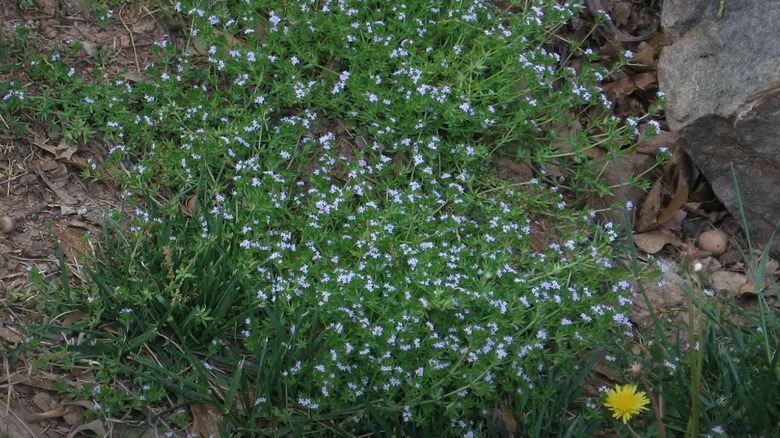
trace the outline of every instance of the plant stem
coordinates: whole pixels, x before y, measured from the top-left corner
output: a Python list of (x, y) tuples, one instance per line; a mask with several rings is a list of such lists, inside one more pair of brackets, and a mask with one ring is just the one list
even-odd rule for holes
[(700, 322), (700, 311), (694, 301), (694, 293), (698, 292), (698, 306), (701, 306), (701, 287), (697, 281), (693, 279), (694, 286), (693, 290), (688, 289), (689, 325), (689, 344), (691, 375), (691, 411), (686, 436), (694, 438), (698, 435), (699, 407), (699, 395), (701, 384), (702, 357), (697, 331), (701, 331)]
[(666, 438), (665, 430), (665, 426), (663, 422), (663, 413), (662, 409), (661, 400), (654, 395), (649, 384), (648, 383), (646, 378), (642, 374), (641, 380), (650, 400), (654, 415), (655, 415), (658, 429), (658, 438)]

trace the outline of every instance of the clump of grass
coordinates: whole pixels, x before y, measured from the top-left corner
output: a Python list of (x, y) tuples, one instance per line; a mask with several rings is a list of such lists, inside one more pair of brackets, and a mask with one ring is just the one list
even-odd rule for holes
[[(628, 355), (637, 365), (641, 363), (640, 377), (633, 375), (627, 378), (644, 380), (660, 404), (653, 405), (655, 424), (645, 422), (647, 432), (662, 436), (688, 435), (694, 431), (700, 436), (776, 436), (780, 431), (777, 426), (780, 415), (776, 401), (780, 391), (780, 381), (777, 370), (776, 347), (780, 341), (780, 320), (776, 311), (744, 310), (733, 300), (717, 305), (705, 299), (704, 303), (696, 298), (694, 305), (703, 318), (695, 335), (697, 341), (693, 349), (685, 338), (673, 343), (661, 341), (653, 347), (648, 357)], [(768, 361), (764, 345), (767, 340), (773, 348), (770, 352), (772, 359)]]
[[(735, 178), (734, 183), (740, 217), (748, 246), (743, 256), (751, 278), (754, 282), (757, 305), (754, 310), (746, 310), (731, 295), (723, 302), (718, 301), (706, 286), (706, 277), (695, 246), (689, 245), (681, 251), (681, 269), (685, 283), (680, 285), (688, 296), (687, 338), (671, 341), (663, 335), (665, 328), (661, 321), (656, 321), (653, 346), (639, 356), (627, 354), (628, 360), (634, 362), (630, 379), (640, 379), (651, 394), (655, 421), (646, 428), (651, 435), (662, 437), (677, 434), (688, 436), (777, 436), (780, 432), (780, 413), (776, 401), (780, 393), (780, 372), (777, 349), (780, 344), (780, 313), (768, 305), (762, 291), (765, 284), (766, 270), (773, 233), (760, 257), (755, 257), (738, 185)], [(770, 278), (771, 288), (777, 292), (776, 279)]]
[[(97, 402), (99, 415), (116, 415), (145, 406), (176, 408), (200, 401), (220, 408), (226, 432), (242, 436), (282, 436), (305, 433), (470, 436), (497, 432), (492, 411), (499, 400), (510, 408), (525, 435), (588, 435), (600, 426), (600, 414), (581, 410), (582, 383), (592, 362), (582, 358), (594, 345), (609, 350), (631, 333), (626, 308), (631, 291), (623, 270), (615, 266), (617, 233), (612, 224), (597, 224), (592, 211), (573, 208), (558, 186), (560, 179), (540, 178), (516, 185), (498, 179), (489, 162), (494, 152), (532, 159), (542, 168), (564, 169), (570, 186), (603, 191), (585, 151), (598, 145), (611, 157), (635, 138), (637, 121), (597, 115), (610, 108), (597, 83), (620, 65), (599, 67), (594, 54), (573, 43), (568, 51), (584, 61), (576, 71), (548, 47), (551, 33), (577, 13), (578, 5), (546, 2), (507, 13), (479, 0), (438, 5), (421, 2), (376, 5), (347, 0), (340, 2), (177, 2), (171, 12), (190, 24), (180, 42), (161, 41), (143, 80), (91, 78), (66, 63), (77, 46), (26, 59), (37, 82), (65, 84), (28, 96), (19, 84), (9, 85), (5, 107), (11, 115), (31, 115), (75, 144), (97, 135), (112, 146), (107, 161), (86, 168), (84, 177), (113, 177), (123, 188), (126, 209), (106, 221), (88, 287), (62, 304), (87, 312), (82, 327), (87, 341), (66, 350), (98, 367), (99, 385), (81, 390)], [(588, 115), (591, 123), (561, 141), (561, 130)], [(133, 383), (121, 390), (116, 375)]]

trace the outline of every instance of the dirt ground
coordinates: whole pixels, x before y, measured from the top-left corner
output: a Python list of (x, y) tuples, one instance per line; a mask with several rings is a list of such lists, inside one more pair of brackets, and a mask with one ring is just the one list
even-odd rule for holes
[[(73, 146), (62, 143), (57, 132), (30, 125), (27, 138), (20, 138), (3, 129), (4, 120), (0, 119), (0, 222), (0, 270), (0, 339), (11, 354), (3, 355), (0, 367), (0, 431), (11, 437), (74, 437), (86, 432), (103, 436), (119, 436), (126, 426), (119, 420), (106, 424), (85, 419), (85, 410), (95, 408), (91, 401), (67, 399), (54, 389), (56, 381), (74, 385), (84, 381), (95, 381), (91, 371), (66, 374), (46, 367), (34, 366), (35, 354), (23, 350), (28, 335), (19, 327), (47, 316), (37, 314), (35, 302), (40, 297), (29, 291), (31, 269), (38, 271), (46, 282), (58, 282), (62, 279), (58, 247), (61, 247), (70, 283), (78, 286), (85, 281), (79, 254), (91, 252), (90, 234), (99, 233), (104, 212), (120, 209), (121, 201), (116, 189), (108, 182), (84, 180), (79, 174), (88, 158), (101, 162), (108, 149), (97, 139)], [(0, 31), (7, 35), (14, 26), (25, 25), (32, 31), (31, 44), (41, 47), (55, 47), (66, 41), (82, 41), (85, 47), (82, 58), (73, 60), (76, 68), (89, 69), (97, 60), (90, 54), (99, 49), (108, 55), (103, 68), (106, 73), (140, 74), (151, 61), (151, 45), (172, 36), (165, 21), (142, 1), (113, 11), (113, 21), (105, 26), (96, 24), (94, 15), (78, 0), (39, 0), (30, 8), (21, 11), (19, 0), (0, 0)], [(605, 61), (615, 57), (616, 51), (630, 49), (644, 57), (632, 69), (613, 78), (604, 88), (615, 103), (615, 112), (617, 116), (642, 115), (648, 100), (656, 93), (655, 63), (666, 41), (660, 29), (657, 12), (639, 3), (604, 0), (600, 6), (611, 13), (612, 21), (592, 42)], [(667, 282), (670, 287), (647, 285), (658, 316), (673, 317), (685, 313), (685, 299), (677, 286), (679, 277), (670, 277)], [(529, 172), (529, 167), (497, 158), (494, 162), (499, 173), (511, 178)], [(744, 266), (733, 265), (721, 276), (723, 282), (744, 282)], [(640, 325), (651, 320), (649, 310), (638, 299), (632, 317)], [(29, 83), (23, 69), (0, 71), (0, 81), (14, 80)], [(588, 30), (587, 18), (575, 21), (567, 31), (572, 38)], [(51, 343), (76, 342), (67, 332)], [(170, 431), (153, 429), (143, 436), (161, 436)], [(686, 237), (682, 231), (671, 229), (681, 243)], [(57, 322), (67, 321), (75, 315), (60, 315)], [(668, 205), (666, 197), (659, 205)], [(676, 249), (668, 253), (676, 258)]]
[[(3, 129), (6, 120), (0, 118), (0, 341), (14, 353), (1, 355), (0, 371), (0, 435), (23, 438), (93, 436), (119, 436), (129, 429), (120, 421), (105, 423), (85, 419), (85, 411), (95, 408), (91, 401), (66, 399), (55, 389), (56, 382), (72, 385), (95, 379), (90, 370), (68, 374), (33, 365), (37, 356), (22, 349), (28, 337), (21, 327), (26, 323), (41, 322), (46, 316), (37, 314), (35, 303), (40, 297), (29, 290), (31, 270), (37, 270), (45, 283), (61, 281), (60, 247), (67, 270), (68, 281), (73, 285), (81, 285), (85, 279), (79, 254), (91, 252), (90, 234), (99, 234), (104, 213), (121, 208), (121, 200), (116, 189), (106, 182), (85, 180), (80, 175), (88, 158), (101, 162), (108, 149), (95, 138), (85, 144), (72, 146), (60, 141), (58, 132), (29, 125), (27, 138), (20, 138)], [(103, 53), (104, 71), (109, 75), (117, 72), (140, 73), (151, 61), (151, 45), (168, 37), (166, 26), (142, 2), (113, 11), (113, 23), (97, 25), (94, 16), (79, 0), (38, 0), (28, 9), (21, 11), (18, 0), (0, 0), (0, 31), (7, 37), (15, 26), (24, 25), (31, 30), (31, 45), (52, 49), (68, 41), (81, 41), (85, 47), (82, 58), (73, 60), (76, 69), (90, 69), (95, 63), (97, 50)], [(0, 80), (30, 83), (23, 68), (0, 72)], [(67, 332), (50, 343), (76, 342)], [(158, 430), (147, 436), (161, 436), (169, 430)], [(66, 322), (70, 315), (61, 315), (56, 322)]]
[[(36, 268), (46, 279), (59, 271), (58, 261), (53, 248), (60, 239), (80, 249), (82, 233), (98, 231), (103, 211), (119, 208), (120, 202), (115, 189), (108, 184), (84, 180), (79, 176), (88, 158), (101, 162), (108, 149), (94, 138), (81, 145), (68, 145), (61, 141), (59, 132), (31, 125), (26, 138), (18, 138), (0, 128), (0, 217), (12, 218), (12, 229), (4, 229), (0, 236), (0, 295), (23, 289), (30, 269)], [(143, 4), (114, 11), (114, 21), (107, 25), (96, 25), (94, 16), (77, 0), (40, 0), (32, 7), (22, 11), (17, 0), (0, 0), (1, 31), (6, 35), (16, 26), (23, 25), (31, 29), (31, 46), (54, 48), (68, 41), (81, 41), (85, 46), (82, 59), (74, 59), (74, 66), (89, 69), (96, 61), (92, 54), (99, 48), (109, 54), (104, 70), (108, 76), (116, 72), (140, 73), (151, 61), (150, 47), (168, 36), (164, 26)], [(0, 80), (30, 83), (23, 68), (0, 73)], [(66, 245), (65, 252), (69, 261), (75, 261)]]

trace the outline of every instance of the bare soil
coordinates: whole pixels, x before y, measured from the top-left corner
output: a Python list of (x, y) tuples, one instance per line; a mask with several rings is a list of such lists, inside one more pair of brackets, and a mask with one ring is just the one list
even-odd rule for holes
[[(85, 410), (95, 409), (91, 401), (66, 399), (55, 387), (56, 383), (74, 386), (85, 381), (94, 382), (94, 375), (88, 366), (68, 374), (35, 363), (37, 356), (23, 349), (28, 337), (23, 328), (26, 324), (43, 322), (70, 325), (78, 319), (78, 315), (61, 315), (55, 320), (46, 322), (47, 316), (38, 314), (34, 303), (42, 298), (30, 290), (30, 272), (36, 269), (45, 283), (62, 281), (61, 257), (66, 265), (66, 279), (72, 286), (83, 286), (83, 255), (92, 252), (90, 236), (99, 233), (105, 212), (120, 209), (121, 201), (115, 189), (107, 182), (85, 180), (79, 176), (88, 158), (101, 162), (108, 149), (95, 138), (74, 147), (61, 142), (57, 131), (46, 131), (43, 127), (29, 126), (27, 137), (14, 136), (8, 131), (5, 119), (0, 119), (0, 217), (10, 221), (11, 227), (0, 231), (0, 339), (6, 352), (0, 364), (0, 393), (0, 433), (10, 437), (67, 437), (91, 435), (116, 436), (118, 431), (128, 429), (119, 421), (106, 424), (85, 419)], [(151, 61), (151, 45), (166, 38), (168, 31), (156, 12), (148, 9), (143, 2), (115, 10), (112, 22), (106, 25), (97, 24), (95, 17), (82, 2), (71, 0), (39, 0), (29, 9), (21, 10), (17, 0), (0, 0), (0, 32), (8, 37), (15, 26), (24, 25), (31, 31), (30, 44), (42, 51), (55, 49), (68, 41), (80, 41), (85, 45), (78, 58), (70, 60), (79, 73), (89, 73), (98, 64), (107, 76), (117, 73), (140, 74)], [(0, 81), (17, 81), (35, 88), (24, 69), (0, 70)], [(52, 345), (77, 342), (65, 331), (60, 338), (47, 341)]]

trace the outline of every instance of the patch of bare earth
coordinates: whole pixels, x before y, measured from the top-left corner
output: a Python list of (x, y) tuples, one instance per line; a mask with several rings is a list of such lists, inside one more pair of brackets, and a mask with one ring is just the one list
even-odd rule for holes
[[(116, 191), (108, 181), (87, 181), (79, 176), (89, 158), (100, 163), (107, 152), (107, 147), (95, 138), (82, 144), (70, 145), (62, 140), (58, 131), (33, 125), (27, 126), (27, 135), (22, 137), (11, 131), (4, 115), (0, 114), (0, 198), (0, 346), (0, 435), (25, 438), (82, 436), (82, 433), (114, 437), (118, 431), (127, 429), (121, 421), (105, 422), (85, 420), (85, 411), (96, 408), (91, 401), (65, 398), (55, 389), (55, 383), (75, 386), (83, 382), (95, 382), (88, 363), (76, 364), (81, 371), (65, 374), (61, 371), (36, 364), (37, 354), (24, 348), (29, 337), (23, 328), (26, 324), (49, 323), (67, 326), (78, 321), (80, 315), (64, 314), (48, 322), (49, 315), (39, 315), (34, 304), (42, 298), (38, 291), (30, 290), (30, 274), (33, 269), (41, 274), (44, 284), (62, 282), (59, 247), (66, 266), (67, 282), (78, 287), (85, 281), (82, 269), (85, 258), (80, 255), (91, 253), (90, 235), (99, 233), (105, 212), (118, 209), (120, 204)], [(73, 58), (67, 60), (79, 74), (90, 75), (98, 65), (109, 79), (115, 73), (140, 74), (151, 61), (151, 47), (169, 36), (166, 27), (155, 12), (141, 2), (114, 10), (112, 23), (100, 26), (83, 2), (72, 0), (39, 0), (26, 10), (21, 10), (18, 0), (0, 0), (0, 31), (3, 37), (9, 37), (16, 26), (26, 26), (30, 31), (29, 48), (42, 54), (57, 49), (69, 42), (80, 41), (84, 48)], [(0, 81), (14, 81), (28, 85), (31, 94), (37, 90), (25, 67), (0, 70)], [(44, 342), (44, 347), (80, 342), (67, 331)], [(60, 126), (68, 121), (58, 120)]]

